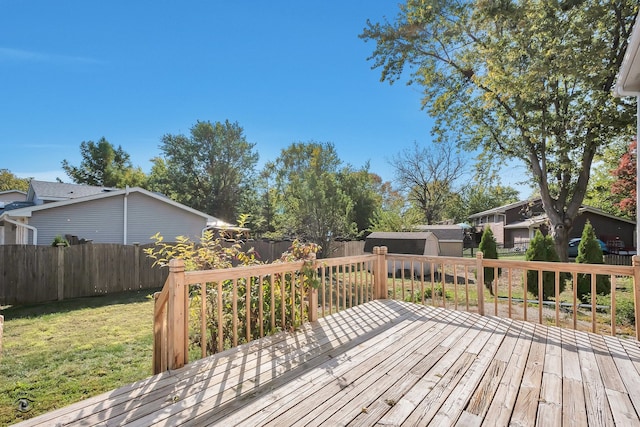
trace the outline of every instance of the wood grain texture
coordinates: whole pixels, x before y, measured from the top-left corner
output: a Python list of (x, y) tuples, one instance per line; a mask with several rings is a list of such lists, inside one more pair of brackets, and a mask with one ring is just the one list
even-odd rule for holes
[(390, 300), (374, 300), (303, 325), (296, 333), (283, 332), (254, 341), (136, 383), (24, 422), (19, 425), (125, 425), (129, 426), (272, 425), (455, 425), (460, 426), (499, 425), (640, 425), (640, 348), (635, 340), (624, 340), (517, 321)]

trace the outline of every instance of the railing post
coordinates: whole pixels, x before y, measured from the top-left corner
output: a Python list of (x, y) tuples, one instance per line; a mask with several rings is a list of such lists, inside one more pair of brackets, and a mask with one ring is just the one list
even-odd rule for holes
[(478, 309), (478, 313), (484, 316), (485, 313), (484, 308), (484, 277), (483, 254), (480, 250), (476, 254), (476, 277), (477, 287)]
[(640, 340), (640, 256), (636, 255), (632, 257), (633, 277), (634, 300), (635, 322), (635, 326), (636, 340)]
[(185, 284), (184, 268), (184, 261), (180, 259), (172, 259), (169, 263), (169, 279), (168, 283), (169, 287), (168, 302), (168, 317), (167, 321), (168, 337), (169, 369), (178, 369), (188, 362), (188, 298), (187, 294), (188, 290)]
[(386, 257), (389, 249), (385, 246), (378, 247), (377, 246), (373, 248), (373, 252), (377, 257), (374, 266), (374, 299), (386, 299), (388, 295), (388, 285), (387, 281), (388, 275)]
[(167, 315), (166, 305), (162, 304), (158, 302), (161, 292), (156, 292), (154, 295), (154, 331), (153, 354), (153, 373), (157, 374), (165, 371), (167, 367)]

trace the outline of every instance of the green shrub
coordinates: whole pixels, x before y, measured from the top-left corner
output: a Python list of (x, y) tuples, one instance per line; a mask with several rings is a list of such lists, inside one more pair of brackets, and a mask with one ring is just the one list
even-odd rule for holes
[[(222, 330), (223, 350), (233, 346), (233, 328), (234, 322), (232, 299), (234, 288), (237, 296), (236, 311), (236, 326), (239, 344), (247, 341), (246, 330), (249, 321), (249, 340), (260, 338), (261, 328), (264, 335), (283, 330), (291, 330), (298, 326), (307, 315), (306, 295), (309, 287), (316, 287), (320, 285), (312, 255), (320, 249), (318, 245), (300, 242), (296, 240), (277, 262), (305, 261), (301, 271), (282, 273), (263, 277), (261, 283), (258, 277), (241, 278), (235, 281), (227, 280), (220, 283), (207, 283), (205, 296), (207, 309), (206, 318), (206, 347), (208, 355), (217, 352), (219, 331)], [(165, 243), (162, 236), (158, 234), (151, 237), (155, 242), (154, 247), (145, 249), (146, 256), (154, 260), (154, 265), (167, 266), (169, 261), (175, 257), (184, 260), (186, 271), (225, 268), (230, 268), (236, 265), (255, 265), (264, 263), (256, 259), (253, 249), (242, 251), (241, 240), (236, 240), (231, 245), (211, 231), (206, 231), (197, 243), (185, 237), (179, 236), (176, 243)], [(190, 342), (193, 347), (200, 347), (202, 342), (201, 325), (201, 306), (202, 294), (200, 285), (192, 285), (189, 292), (190, 300), (189, 315), (190, 331)], [(274, 325), (270, 324), (272, 308), (275, 314)], [(261, 324), (259, 315), (262, 303), (263, 318)], [(222, 293), (222, 307), (218, 302), (218, 296)], [(249, 304), (247, 307), (247, 291), (249, 291)], [(295, 291), (295, 298), (292, 297), (292, 285)], [(217, 316), (221, 307), (222, 317)]]
[[(542, 261), (559, 262), (559, 257), (555, 249), (553, 239), (549, 236), (543, 236), (539, 229), (537, 230), (534, 237), (531, 241), (529, 247), (526, 252), (525, 259), (528, 261)], [(549, 300), (549, 298), (555, 296), (555, 273), (548, 271), (542, 271), (543, 293), (543, 300)], [(527, 270), (526, 276), (527, 290), (537, 298), (539, 297), (538, 278), (538, 270)], [(563, 293), (565, 286), (565, 275), (560, 274), (559, 293)]]
[[(633, 298), (620, 297), (616, 299), (616, 325), (635, 326), (635, 307)], [(611, 295), (596, 295), (596, 302), (599, 305), (611, 306)]]
[[(484, 229), (479, 247), (479, 249), (483, 254), (483, 258), (488, 259), (498, 259), (497, 243), (490, 227), (488, 226)], [(493, 287), (492, 285), (495, 278), (495, 269), (492, 267), (484, 267), (484, 284), (493, 296)], [(498, 268), (498, 276), (501, 276), (501, 268)]]
[[(604, 264), (602, 249), (596, 237), (594, 229), (587, 219), (582, 235), (580, 243), (578, 247), (578, 252), (575, 263)], [(590, 301), (591, 287), (591, 274), (579, 273), (577, 279), (577, 294), (579, 299), (586, 303)], [(611, 286), (609, 277), (605, 275), (596, 275), (596, 293), (600, 295), (608, 295), (611, 291)]]
[(66, 239), (60, 235), (56, 235), (54, 239), (51, 245), (51, 246), (56, 247), (60, 245), (66, 247), (70, 246), (70, 245), (67, 239)]

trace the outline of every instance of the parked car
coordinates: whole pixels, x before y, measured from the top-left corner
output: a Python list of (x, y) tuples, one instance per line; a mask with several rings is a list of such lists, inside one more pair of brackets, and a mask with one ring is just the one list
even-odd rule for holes
[[(579, 243), (580, 245), (581, 238), (574, 238), (569, 240), (568, 249), (568, 257), (573, 258), (577, 257)], [(607, 245), (601, 240), (597, 238), (598, 243), (599, 243), (604, 255), (610, 254)]]

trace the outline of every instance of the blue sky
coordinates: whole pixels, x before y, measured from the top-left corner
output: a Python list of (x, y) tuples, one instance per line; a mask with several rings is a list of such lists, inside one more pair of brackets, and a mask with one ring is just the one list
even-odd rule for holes
[[(133, 164), (149, 172), (151, 158), (160, 154), (158, 146), (163, 134), (186, 134), (197, 120), (238, 122), (244, 129), (247, 140), (256, 144), (261, 163), (275, 159), (283, 148), (297, 141), (333, 142), (342, 161), (359, 168), (369, 161), (370, 170), (391, 181), (394, 173), (387, 161), (414, 142), (430, 144), (430, 118), (420, 108), (420, 88), (379, 82), (380, 73), (366, 60), (375, 46), (358, 38), (368, 18), (374, 21), (395, 17), (398, 10), (397, 1), (204, 1), (34, 1), (0, 0), (0, 166), (22, 177), (69, 180), (60, 167), (63, 158), (76, 165), (80, 164), (79, 143), (104, 137), (130, 154)], [(505, 171), (504, 180), (509, 183), (522, 179), (522, 168)]]

